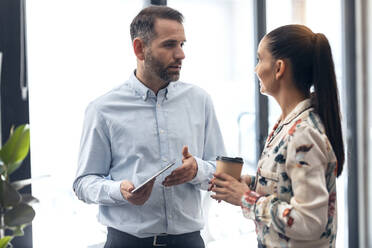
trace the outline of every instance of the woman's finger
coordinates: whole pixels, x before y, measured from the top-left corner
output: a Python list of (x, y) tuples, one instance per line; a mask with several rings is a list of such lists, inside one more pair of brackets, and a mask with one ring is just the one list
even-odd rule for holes
[(227, 187), (229, 183), (230, 182), (226, 181), (219, 179), (218, 180), (217, 178), (213, 180), (212, 183), (219, 187)]
[(210, 197), (213, 199), (217, 200), (219, 202), (226, 199), (226, 196), (224, 195), (219, 195), (215, 194), (217, 195), (211, 195)]
[(214, 187), (210, 190), (213, 192), (220, 194), (225, 194), (230, 193), (225, 189), (227, 188), (219, 187)]
[(219, 179), (226, 181), (231, 181), (236, 180), (235, 178), (231, 176), (224, 172), (217, 172), (219, 173), (215, 173), (214, 176)]

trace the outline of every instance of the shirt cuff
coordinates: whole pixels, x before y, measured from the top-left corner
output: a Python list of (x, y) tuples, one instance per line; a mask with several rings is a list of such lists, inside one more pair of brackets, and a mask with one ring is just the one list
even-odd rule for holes
[(126, 200), (121, 193), (120, 189), (121, 181), (113, 181), (110, 185), (109, 194), (110, 198), (111, 198), (116, 201), (121, 203), (126, 202)]
[[(207, 190), (209, 185), (208, 186), (208, 182), (212, 179), (213, 175), (213, 172), (209, 173), (208, 173), (210, 165), (205, 161), (197, 157), (193, 157), (196, 161), (198, 167), (196, 176), (189, 182), (192, 184), (201, 184), (201, 189), (203, 189)], [(207, 163), (207, 165), (204, 164)]]

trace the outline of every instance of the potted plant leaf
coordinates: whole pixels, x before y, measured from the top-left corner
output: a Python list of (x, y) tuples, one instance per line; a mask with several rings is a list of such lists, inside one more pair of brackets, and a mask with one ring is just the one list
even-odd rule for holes
[[(39, 201), (30, 194), (23, 194), (18, 191), (31, 183), (31, 179), (28, 179), (11, 182), (9, 176), (21, 166), (29, 151), (30, 141), (30, 131), (28, 125), (20, 125), (14, 130), (12, 129), (9, 138), (0, 150), (0, 248), (12, 247), (11, 240), (16, 236), (20, 236), (24, 235), (23, 229), (32, 222), (35, 215), (35, 211), (30, 204), (34, 203)], [(5, 230), (9, 230), (10, 235), (5, 235)]]

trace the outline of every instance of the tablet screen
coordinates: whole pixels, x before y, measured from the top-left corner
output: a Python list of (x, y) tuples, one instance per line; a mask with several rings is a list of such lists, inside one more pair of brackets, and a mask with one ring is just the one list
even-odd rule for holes
[(132, 191), (131, 193), (134, 193), (138, 191), (150, 181), (158, 176), (164, 172), (176, 163), (174, 160), (173, 162), (171, 162), (165, 167), (158, 171), (152, 176), (133, 190)]

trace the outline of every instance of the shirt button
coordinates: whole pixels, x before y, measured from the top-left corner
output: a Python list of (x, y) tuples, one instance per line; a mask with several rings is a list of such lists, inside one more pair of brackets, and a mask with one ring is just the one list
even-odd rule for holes
[(162, 129), (160, 129), (160, 133), (164, 133), (164, 130)]
[(165, 162), (169, 161), (165, 158), (161, 159)]

